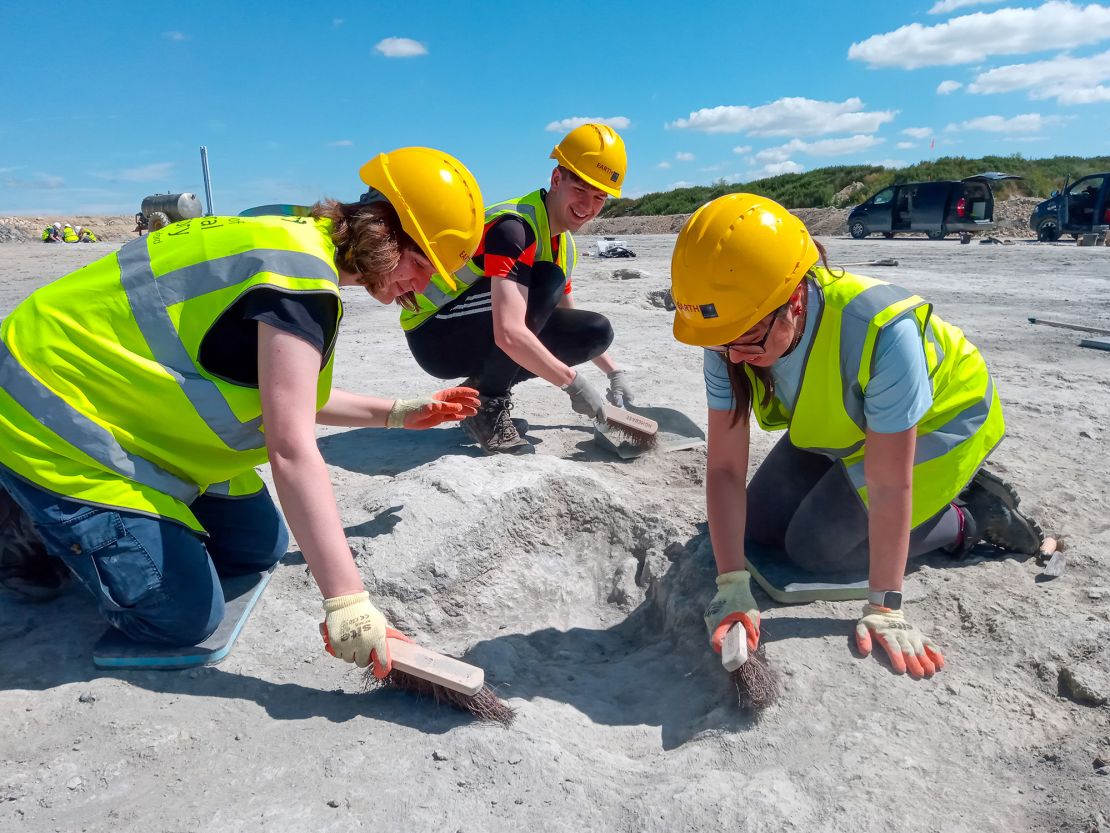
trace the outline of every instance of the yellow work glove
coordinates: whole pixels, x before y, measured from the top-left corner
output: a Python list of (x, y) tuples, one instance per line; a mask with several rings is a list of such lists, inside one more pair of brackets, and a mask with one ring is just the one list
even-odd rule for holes
[(913, 625), (905, 621), (902, 611), (867, 604), (856, 627), (856, 639), (859, 650), (865, 656), (871, 653), (872, 645), (872, 634), (888, 654), (893, 670), (898, 673), (908, 672), (914, 678), (929, 677), (944, 666), (944, 658), (936, 645)]
[(387, 628), (385, 617), (370, 603), (368, 591), (324, 599), (325, 621), (319, 626), (328, 653), (347, 662), (352, 662), (361, 668), (373, 663), (373, 674), (379, 678), (384, 678), (391, 671), (391, 661), (386, 640)]
[(716, 580), (718, 592), (703, 614), (713, 650), (719, 654), (724, 637), (733, 624), (741, 622), (746, 632), (749, 651), (754, 653), (759, 643), (760, 613), (750, 590), (750, 573), (744, 570), (721, 573)]
[(413, 399), (396, 399), (389, 413), (386, 422), (386, 428), (404, 428), (418, 430), (430, 428), (446, 421), (457, 421), (476, 414), (480, 403), (477, 390), (465, 387), (456, 387), (439, 391), (429, 396)]

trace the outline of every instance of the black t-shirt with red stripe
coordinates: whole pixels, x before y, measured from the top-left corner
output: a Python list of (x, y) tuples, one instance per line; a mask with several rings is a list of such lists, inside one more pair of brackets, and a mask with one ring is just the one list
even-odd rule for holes
[[(482, 240), (473, 258), (475, 264), (481, 268), (483, 275), (490, 278), (506, 278), (526, 287), (530, 285), (531, 271), (537, 252), (537, 238), (530, 225), (518, 215), (507, 214), (497, 218), (486, 226)], [(558, 236), (551, 238), (553, 259), (557, 259), (559, 240)], [(571, 294), (571, 283), (568, 277), (564, 294)], [(546, 198), (546, 191), (541, 191), (541, 198)]]

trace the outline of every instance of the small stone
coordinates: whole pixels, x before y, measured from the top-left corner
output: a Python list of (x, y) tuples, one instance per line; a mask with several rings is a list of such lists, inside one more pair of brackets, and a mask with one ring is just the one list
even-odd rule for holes
[(509, 758), (508, 763), (511, 765), (516, 765), (520, 763), (523, 758), (520, 757)]
[(240, 741), (241, 739), (241, 735), (237, 734), (234, 735), (234, 740), (236, 741)]
[(1080, 431), (1078, 435), (1082, 438), (1091, 439), (1091, 435), (1088, 432), (1084, 431)]
[(338, 808), (340, 805), (340, 801), (333, 799), (328, 801), (327, 802), (327, 806), (333, 808)]
[(66, 785), (68, 789), (74, 791), (78, 790), (82, 787), (84, 783), (82, 778), (78, 776), (75, 776), (68, 781), (67, 781)]
[(439, 750), (434, 750), (432, 753), (432, 759), (436, 761), (444, 761), (448, 760), (448, 756), (443, 752)]
[(525, 801), (521, 798), (516, 798), (513, 802), (517, 805), (522, 805)]
[(89, 692), (84, 692), (79, 697), (79, 702), (84, 703), (91, 703), (95, 702), (97, 698), (93, 693)]
[(1110, 766), (1102, 766), (1096, 769), (1096, 773), (1103, 776), (1110, 775)]
[(1093, 674), (1087, 669), (1062, 666), (1059, 671), (1058, 681), (1062, 692), (1070, 699), (1083, 705), (1100, 706), (1106, 704), (1110, 698), (1110, 694), (1104, 681), (1096, 681)]
[(1102, 587), (1089, 587), (1086, 592), (1089, 599), (1095, 600), (1099, 600), (1110, 594), (1110, 588)]

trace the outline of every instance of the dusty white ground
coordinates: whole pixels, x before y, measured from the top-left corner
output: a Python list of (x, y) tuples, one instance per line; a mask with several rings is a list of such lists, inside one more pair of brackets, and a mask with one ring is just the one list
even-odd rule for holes
[[(1033, 560), (1003, 559), (952, 566), (939, 559), (908, 578), (908, 615), (943, 646), (949, 665), (932, 680), (915, 682), (849, 650), (858, 603), (779, 607), (763, 596), (767, 653), (785, 680), (782, 703), (755, 722), (739, 715), (727, 679), (706, 645), (700, 613), (712, 592), (711, 556), (703, 533), (703, 449), (620, 462), (599, 452), (562, 393), (536, 381), (518, 388), (518, 415), (530, 420), (538, 454), (527, 458), (487, 458), (462, 445), (458, 428), (413, 433), (364, 430), (320, 432), (348, 536), (372, 595), (393, 621), (426, 644), (477, 662), (520, 714), (512, 729), (492, 728), (400, 693), (361, 694), (358, 674), (321, 651), (319, 597), (294, 546), (226, 662), (190, 672), (101, 673), (89, 658), (102, 626), (80, 590), (44, 607), (0, 597), (0, 831), (521, 831), (1108, 831), (1110, 779), (1096, 768), (1110, 758), (1110, 707), (1077, 704), (1060, 678), (1079, 677), (1095, 696), (1110, 697), (1110, 592), (1109, 587), (1110, 354), (1078, 347), (1080, 334), (1028, 324), (1030, 315), (1110, 328), (1110, 249), (1055, 245), (825, 239), (836, 263), (895, 257), (898, 267), (855, 270), (904, 284), (935, 302), (938, 314), (963, 326), (985, 353), (1001, 389), (1010, 435), (992, 460), (1023, 491), (1024, 505), (1071, 542), (1066, 576), (1046, 583)], [(680, 408), (705, 425), (699, 352), (672, 341), (669, 314), (647, 299), (667, 284), (671, 235), (631, 237), (635, 261), (584, 260), (575, 284), (579, 303), (610, 315), (618, 332), (612, 355), (632, 372), (641, 403)], [(409, 357), (393, 312), (357, 291), (347, 297), (336, 382), (359, 391), (392, 396), (437, 388)], [(64, 247), (31, 243), (0, 246), (0, 315), (35, 287), (119, 245)], [(632, 267), (649, 274), (629, 280), (612, 279), (613, 269)], [(761, 460), (774, 439), (761, 434), (754, 457)]]

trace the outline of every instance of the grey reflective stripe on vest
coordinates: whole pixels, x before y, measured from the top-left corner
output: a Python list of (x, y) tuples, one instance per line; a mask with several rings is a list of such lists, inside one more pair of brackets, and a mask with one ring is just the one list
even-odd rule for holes
[[(861, 431), (865, 431), (863, 393), (859, 385), (859, 374), (864, 346), (874, 317), (891, 305), (912, 297), (913, 293), (895, 285), (879, 284), (868, 288), (856, 295), (843, 309), (841, 315), (840, 350), (843, 405), (848, 416)], [(876, 354), (873, 347), (871, 357), (872, 363)], [(887, 325), (902, 318), (898, 316)]]
[[(941, 457), (975, 435), (987, 420), (993, 402), (994, 392), (993, 378), (988, 377), (988, 384), (983, 398), (956, 414), (947, 422), (926, 434), (916, 436), (914, 467)], [(853, 487), (858, 490), (866, 485), (863, 460), (845, 467)]]
[(189, 505), (196, 497), (199, 491), (196, 485), (178, 478), (147, 459), (127, 452), (109, 431), (79, 412), (37, 380), (11, 354), (6, 344), (0, 341), (0, 387), (43, 425), (105, 467), (127, 479), (143, 484)]
[(217, 290), (238, 284), (261, 272), (336, 281), (336, 274), (325, 261), (309, 254), (276, 249), (257, 249), (184, 267), (156, 279), (153, 273), (146, 239), (133, 241), (122, 247), (118, 254), (122, 285), (137, 323), (154, 357), (177, 383), (207, 426), (230, 448), (240, 451), (262, 448), (265, 444), (261, 416), (243, 423), (237, 418), (215, 382), (201, 375), (172, 322), (167, 308)]

